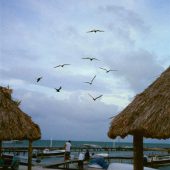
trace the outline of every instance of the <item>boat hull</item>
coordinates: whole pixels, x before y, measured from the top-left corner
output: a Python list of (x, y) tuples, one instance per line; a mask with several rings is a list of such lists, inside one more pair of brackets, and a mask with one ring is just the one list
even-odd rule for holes
[(65, 150), (55, 150), (51, 151), (49, 150), (45, 150), (45, 151), (38, 153), (34, 153), (33, 156), (34, 158), (39, 157), (44, 157), (57, 156), (63, 156), (65, 154)]

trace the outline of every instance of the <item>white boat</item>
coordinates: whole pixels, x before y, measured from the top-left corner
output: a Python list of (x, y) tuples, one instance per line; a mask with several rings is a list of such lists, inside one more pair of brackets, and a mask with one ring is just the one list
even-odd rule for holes
[(33, 150), (32, 155), (33, 158), (42, 157), (58, 156), (63, 156), (65, 152), (65, 150), (54, 150), (46, 148), (42, 151), (35, 149)]
[(169, 165), (170, 163), (170, 155), (166, 155), (158, 156), (160, 155), (156, 155), (154, 156), (148, 156), (150, 157), (146, 156), (145, 155), (146, 161), (145, 163), (147, 166), (158, 165), (156, 166), (160, 165), (158, 166), (165, 165)]
[(64, 154), (65, 152), (65, 150), (56, 150), (44, 149), (43, 151), (43, 155), (52, 155), (55, 154), (53, 155), (57, 154), (56, 155), (60, 154)]
[(41, 152), (39, 154), (38, 150), (36, 154), (35, 152), (34, 155), (39, 156), (51, 156), (60, 155), (64, 155), (65, 151), (65, 150), (60, 149), (62, 150), (54, 150), (52, 149), (53, 143), (52, 137), (50, 140), (50, 144), (49, 148), (46, 148)]
[(8, 141), (3, 141), (4, 144), (9, 144), (22, 143), (24, 141), (16, 140), (10, 140)]
[(83, 147), (90, 148), (103, 148), (99, 145), (91, 144), (83, 144)]
[(93, 156), (100, 157), (108, 157), (110, 155), (107, 153), (97, 153)]

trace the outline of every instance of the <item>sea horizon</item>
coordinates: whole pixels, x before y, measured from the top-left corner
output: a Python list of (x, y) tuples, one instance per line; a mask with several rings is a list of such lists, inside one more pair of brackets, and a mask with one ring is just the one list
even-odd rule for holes
[[(84, 144), (92, 144), (99, 145), (103, 147), (133, 147), (133, 142), (121, 141), (97, 141), (83, 140), (77, 141), (79, 140), (71, 140), (72, 146), (75, 147), (79, 147), (83, 145)], [(63, 147), (65, 143), (68, 140), (64, 140), (46, 139), (38, 139), (40, 140), (33, 141), (33, 147), (39, 146), (46, 147), (51, 147), (49, 146), (56, 147)], [(161, 148), (170, 148), (170, 143), (152, 142), (144, 142), (142, 146), (150, 148), (148, 147), (154, 148), (152, 147)], [(3, 146), (13, 146), (15, 147), (20, 146), (27, 147), (29, 142), (28, 140), (18, 141), (18, 142), (14, 140), (14, 142), (3, 141)]]

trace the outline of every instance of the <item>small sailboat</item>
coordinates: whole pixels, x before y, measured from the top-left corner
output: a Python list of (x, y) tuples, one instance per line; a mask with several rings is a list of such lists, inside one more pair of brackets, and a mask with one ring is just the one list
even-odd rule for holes
[(43, 153), (41, 153), (41, 156), (48, 156), (46, 157), (50, 156), (63, 155), (64, 155), (65, 151), (66, 150), (55, 150), (57, 149), (54, 150), (52, 149), (53, 145), (53, 140), (51, 137), (50, 142), (49, 148), (45, 148), (43, 151)]
[(53, 142), (51, 137), (50, 142), (50, 148), (52, 148)]

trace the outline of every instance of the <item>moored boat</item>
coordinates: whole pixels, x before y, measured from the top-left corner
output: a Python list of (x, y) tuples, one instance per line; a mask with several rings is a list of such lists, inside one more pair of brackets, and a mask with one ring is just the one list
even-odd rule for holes
[(65, 152), (65, 150), (52, 150), (45, 148), (47, 149), (42, 150), (44, 151), (39, 152), (38, 150), (34, 150), (33, 152), (33, 156), (34, 158), (37, 157), (42, 157), (57, 156), (63, 156)]
[(103, 148), (99, 145), (93, 144), (83, 144), (83, 147), (88, 148)]
[(148, 166), (154, 167), (164, 165), (169, 165), (170, 163), (170, 155), (161, 156), (157, 155), (153, 156), (151, 156), (146, 158), (146, 160), (145, 165)]

